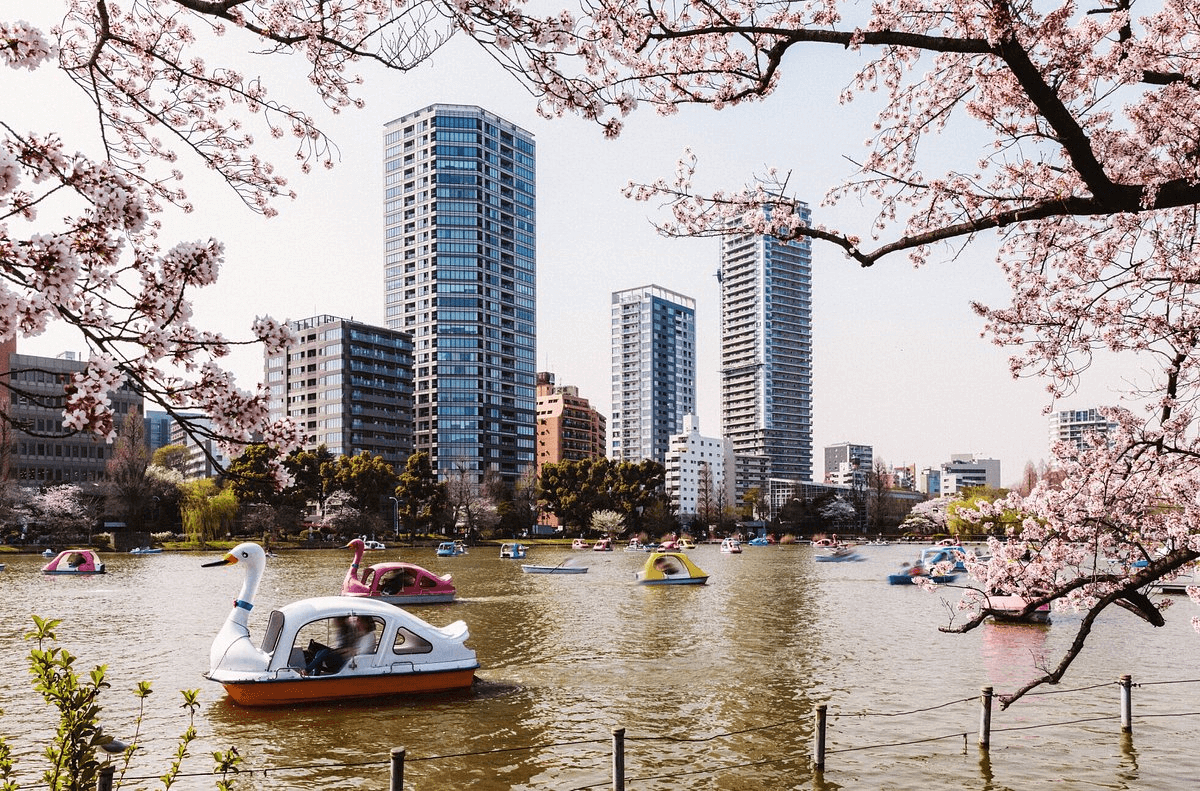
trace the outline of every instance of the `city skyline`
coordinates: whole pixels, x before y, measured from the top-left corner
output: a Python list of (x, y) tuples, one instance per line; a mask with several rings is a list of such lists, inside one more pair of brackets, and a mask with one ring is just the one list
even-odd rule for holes
[[(532, 132), (538, 144), (538, 370), (550, 371), (609, 416), (609, 297), (611, 292), (651, 281), (697, 300), (697, 408), (702, 426), (719, 427), (719, 299), (715, 273), (720, 262), (717, 239), (670, 239), (657, 234), (650, 221), (661, 209), (622, 197), (627, 181), (669, 178), (686, 145), (698, 155), (702, 186), (715, 189), (738, 186), (771, 165), (792, 169), (791, 183), (812, 203), (814, 223), (853, 225), (865, 234), (874, 215), (855, 204), (820, 205), (821, 197), (850, 167), (841, 157), (854, 157), (874, 115), (864, 101), (843, 107), (818, 84), (844, 84), (854, 62), (814, 59), (810, 85), (791, 80), (768, 108), (756, 103), (719, 112), (692, 106), (667, 119), (643, 110), (629, 117), (623, 137), (606, 141), (595, 126), (579, 119), (544, 120), (537, 115), (534, 101), (470, 43), (454, 40), (443, 49), (432, 66), (401, 76), (366, 71), (366, 109), (321, 119), (341, 150), (337, 167), (302, 176), (288, 170), (288, 149), (263, 141), (263, 154), (274, 159), (300, 196), (271, 220), (254, 215), (202, 168), (184, 167), (197, 212), (161, 214), (163, 244), (214, 236), (226, 244), (226, 260), (218, 286), (195, 294), (198, 323), (244, 339), (256, 314), (291, 320), (325, 313), (386, 327), (383, 302), (380, 130), (400, 113), (435, 103), (478, 104)], [(1108, 386), (1122, 375), (1098, 360), (1076, 397), (1053, 403), (1037, 380), (1011, 380), (1005, 351), (980, 338), (981, 322), (970, 309), (970, 300), (996, 304), (1008, 295), (988, 236), (963, 251), (938, 251), (932, 263), (915, 271), (904, 258), (890, 259), (864, 271), (827, 245), (814, 244), (813, 371), (814, 449), (845, 441), (869, 443), (888, 464), (936, 465), (958, 452), (1000, 458), (1005, 484), (1018, 480), (1024, 462), (1048, 459), (1044, 408), (1086, 408), (1115, 401)], [(96, 134), (86, 99), (57, 72), (25, 74), (9, 70), (0, 77), (6, 95), (54, 97), (55, 101), (23, 102), (14, 111), (17, 127), (61, 130), (68, 149), (91, 144)], [(226, 362), (245, 389), (261, 380), (261, 347), (238, 347)], [(81, 348), (78, 338), (55, 330), (19, 342), (22, 353), (51, 355)], [(275, 90), (316, 106), (299, 75), (281, 81)]]

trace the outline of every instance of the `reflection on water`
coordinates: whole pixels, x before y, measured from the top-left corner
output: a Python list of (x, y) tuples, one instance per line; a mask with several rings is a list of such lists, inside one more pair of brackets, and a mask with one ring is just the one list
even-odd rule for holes
[[(1072, 636), (1079, 618), (1057, 613), (1051, 626), (988, 624), (965, 636), (939, 633), (958, 591), (934, 593), (885, 585), (885, 575), (913, 552), (908, 547), (868, 547), (863, 564), (818, 564), (807, 547), (755, 547), (733, 556), (704, 545), (690, 555), (711, 576), (708, 586), (649, 587), (633, 584), (644, 553), (584, 553), (534, 547), (530, 562), (555, 564), (573, 555), (590, 567), (587, 575), (529, 575), (488, 547), (454, 558), (436, 558), (432, 549), (375, 553), (381, 559), (404, 559), (453, 576), (461, 601), (412, 609), (437, 626), (465, 619), (482, 665), (474, 690), (450, 696), (263, 710), (236, 707), (200, 675), (207, 669), (208, 648), (241, 583), (238, 567), (199, 568), (220, 553), (107, 556), (109, 575), (68, 579), (38, 575), (40, 557), (14, 557), (0, 577), (6, 616), (0, 626), (0, 647), (11, 668), (23, 668), (30, 613), (64, 619), (59, 638), (84, 667), (107, 662), (113, 687), (105, 699), (107, 730), (125, 737), (136, 716), (132, 683), (146, 677), (155, 683), (142, 728), (145, 750), (130, 775), (152, 777), (163, 770), (185, 725), (176, 690), (200, 687), (203, 705), (195, 725), (201, 735), (185, 768), (202, 776), (185, 778), (176, 788), (212, 788), (208, 753), (236, 745), (245, 762), (239, 789), (385, 788), (390, 749), (405, 747), (407, 788), (568, 789), (609, 784), (612, 729), (625, 728), (627, 787), (650, 791), (685, 788), (746, 789), (934, 788), (1003, 791), (1055, 782), (1059, 788), (1140, 789), (1179, 787), (1200, 768), (1188, 745), (1200, 734), (1200, 724), (1186, 718), (1136, 718), (1190, 708), (1178, 701), (1196, 696), (1191, 687), (1161, 686), (1135, 691), (1135, 735), (1121, 742), (1115, 684), (1084, 693), (1033, 696), (993, 715), (993, 751), (983, 755), (975, 746), (979, 688), (993, 685), (999, 695), (1029, 679), (1040, 656), (1056, 657)], [(1189, 678), (1199, 644), (1182, 605), (1167, 613), (1168, 626), (1155, 631), (1123, 612), (1103, 617), (1064, 687), (1105, 684), (1128, 672), (1138, 681)], [(287, 552), (269, 561), (251, 618), (251, 634), (259, 638), (269, 610), (300, 597), (336, 593), (351, 558), (349, 551)], [(5, 728), (30, 772), (38, 746), (24, 733), (53, 726), (22, 671), (0, 676)], [(829, 704), (828, 760), (823, 774), (810, 770), (813, 707)], [(1111, 715), (1111, 720), (1050, 728), (1029, 726)]]

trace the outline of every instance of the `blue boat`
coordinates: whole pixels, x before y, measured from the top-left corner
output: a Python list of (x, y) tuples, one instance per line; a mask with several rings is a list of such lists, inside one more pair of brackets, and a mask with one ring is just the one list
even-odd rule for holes
[[(960, 546), (925, 548), (913, 564), (904, 564), (900, 572), (888, 575), (888, 583), (894, 585), (914, 584), (918, 578), (925, 577), (938, 584), (946, 584), (954, 581), (960, 572), (965, 571), (966, 550)], [(939, 564), (949, 562), (954, 563), (950, 574), (929, 575), (927, 570)]]
[(753, 546), (770, 546), (773, 542), (766, 536), (760, 536), (747, 541), (748, 545)]

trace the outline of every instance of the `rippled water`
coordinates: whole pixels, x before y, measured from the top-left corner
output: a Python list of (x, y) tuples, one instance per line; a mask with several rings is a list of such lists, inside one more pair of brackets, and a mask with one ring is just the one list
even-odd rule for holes
[[(1054, 656), (1073, 636), (1078, 616), (1058, 614), (1050, 627), (987, 625), (965, 636), (939, 633), (957, 596), (886, 585), (885, 575), (917, 550), (911, 547), (867, 547), (865, 563), (814, 563), (810, 547), (753, 547), (735, 557), (705, 545), (689, 554), (712, 577), (706, 586), (639, 587), (632, 580), (645, 555), (534, 548), (527, 562), (556, 563), (573, 553), (590, 567), (586, 575), (528, 575), (490, 546), (456, 558), (437, 558), (432, 548), (371, 553), (367, 562), (398, 557), (453, 576), (462, 601), (413, 609), (435, 625), (465, 619), (482, 666), (472, 692), (436, 698), (254, 710), (229, 704), (221, 688), (203, 679), (210, 644), (241, 584), (238, 567), (200, 568), (221, 554), (107, 555), (108, 575), (78, 578), (40, 576), (41, 557), (10, 557), (0, 580), (4, 612), (0, 649), (10, 672), (0, 675), (3, 732), (16, 744), (26, 785), (36, 785), (38, 742), (52, 723), (24, 673), (30, 613), (63, 619), (59, 641), (80, 658), (79, 666), (109, 665), (104, 722), (113, 735), (131, 736), (137, 711), (130, 689), (141, 678), (155, 682), (141, 730), (145, 747), (128, 776), (153, 778), (165, 769), (176, 738), (186, 727), (177, 690), (200, 687), (199, 737), (184, 770), (203, 775), (211, 769), (210, 751), (236, 746), (245, 762), (237, 787), (249, 789), (387, 788), (389, 750), (404, 746), (408, 789), (566, 789), (611, 787), (611, 732), (625, 728), (627, 789), (888, 788), (1011, 790), (1053, 785), (1066, 789), (1160, 789), (1189, 787), (1200, 772), (1200, 683), (1170, 683), (1200, 678), (1196, 660), (1200, 640), (1188, 623), (1195, 610), (1185, 599), (1167, 613), (1168, 625), (1155, 630), (1122, 610), (1100, 619), (1087, 651), (1055, 694), (1026, 698), (1007, 711), (994, 710), (991, 754), (978, 750), (979, 688), (990, 685), (1003, 694), (1030, 676), (1038, 656)], [(259, 637), (270, 609), (297, 598), (336, 593), (351, 556), (347, 550), (289, 552), (269, 561), (251, 620), (251, 632)], [(810, 762), (814, 706), (828, 704), (827, 769), (814, 775)], [(1119, 734), (1117, 677), (1134, 676), (1133, 739)], [(213, 788), (212, 777), (187, 777), (176, 788)], [(125, 787), (156, 788), (161, 784), (145, 779)]]

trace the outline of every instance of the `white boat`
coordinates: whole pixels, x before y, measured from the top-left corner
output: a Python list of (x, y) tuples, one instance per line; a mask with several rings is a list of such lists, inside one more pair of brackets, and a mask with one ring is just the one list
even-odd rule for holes
[(564, 563), (554, 566), (530, 564), (522, 564), (521, 566), (523, 573), (538, 574), (580, 574), (587, 573), (589, 567)]
[(154, 554), (159, 554), (164, 551), (160, 548), (154, 548), (147, 546), (142, 546), (129, 550), (129, 554), (141, 555)]
[[(205, 677), (222, 685), (234, 702), (249, 706), (266, 706), (435, 692), (469, 688), (479, 665), (474, 651), (464, 645), (469, 636), (466, 624), (460, 620), (443, 627), (436, 627), (400, 608), (372, 598), (329, 596), (298, 600), (270, 613), (260, 648), (252, 643), (247, 621), (266, 562), (261, 546), (245, 542), (205, 567), (240, 564), (244, 571), (241, 591), (210, 649), (210, 667)], [(330, 637), (350, 625), (356, 632), (355, 640), (339, 643)]]
[(571, 550), (586, 550), (590, 549), (590, 546), (586, 540), (582, 538), (575, 538), (572, 542)]
[(366, 538), (365, 535), (359, 538), (363, 543), (364, 550), (369, 551), (377, 551), (386, 550), (386, 545), (382, 542)]
[(720, 552), (728, 554), (738, 554), (743, 552), (740, 540), (726, 537), (722, 542), (720, 546)]

